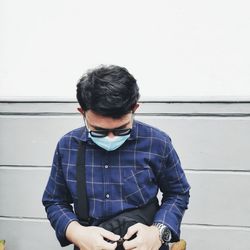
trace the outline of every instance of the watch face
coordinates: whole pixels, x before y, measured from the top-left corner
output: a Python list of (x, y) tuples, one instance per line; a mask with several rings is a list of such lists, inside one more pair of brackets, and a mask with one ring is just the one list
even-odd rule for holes
[(169, 242), (170, 242), (171, 237), (171, 233), (169, 229), (167, 228), (166, 227), (163, 231), (162, 235), (162, 239), (163, 241), (168, 243)]

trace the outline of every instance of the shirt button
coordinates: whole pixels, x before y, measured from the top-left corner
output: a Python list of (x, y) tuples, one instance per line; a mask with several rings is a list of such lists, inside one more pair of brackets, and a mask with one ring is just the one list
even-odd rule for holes
[(109, 199), (110, 195), (108, 194), (106, 194), (106, 198)]
[(105, 169), (109, 168), (109, 166), (107, 165), (105, 165)]

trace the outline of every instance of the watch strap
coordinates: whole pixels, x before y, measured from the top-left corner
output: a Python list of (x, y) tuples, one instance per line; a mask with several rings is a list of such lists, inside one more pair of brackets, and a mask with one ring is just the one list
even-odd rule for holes
[(160, 239), (162, 243), (163, 244), (168, 245), (168, 244), (171, 240), (171, 232), (167, 226), (161, 223), (153, 223), (154, 226), (158, 228), (159, 232)]

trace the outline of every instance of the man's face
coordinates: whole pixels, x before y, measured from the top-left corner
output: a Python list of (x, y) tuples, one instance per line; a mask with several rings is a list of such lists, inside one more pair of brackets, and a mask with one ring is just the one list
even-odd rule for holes
[[(113, 118), (100, 115), (97, 114), (91, 110), (89, 110), (85, 112), (85, 119), (89, 130), (95, 131), (102, 130), (127, 129), (132, 127), (133, 120), (133, 116), (132, 112), (125, 115), (120, 118), (116, 118), (116, 119)], [(107, 135), (111, 138), (115, 136), (110, 130)]]

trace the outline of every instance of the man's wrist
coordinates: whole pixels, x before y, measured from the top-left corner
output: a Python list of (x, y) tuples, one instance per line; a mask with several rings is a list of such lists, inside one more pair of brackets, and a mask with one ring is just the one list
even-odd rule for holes
[(80, 225), (77, 221), (72, 221), (68, 226), (66, 230), (66, 238), (71, 242), (76, 245), (78, 245), (78, 239), (79, 241), (78, 237), (79, 238), (78, 236), (81, 231), (84, 227)]
[(167, 226), (161, 223), (153, 223), (153, 227), (154, 226), (158, 229), (159, 233), (160, 240), (162, 244), (168, 245), (169, 242), (170, 244), (171, 239), (172, 235), (171, 237), (171, 232)]

